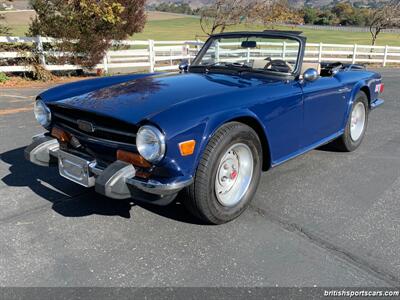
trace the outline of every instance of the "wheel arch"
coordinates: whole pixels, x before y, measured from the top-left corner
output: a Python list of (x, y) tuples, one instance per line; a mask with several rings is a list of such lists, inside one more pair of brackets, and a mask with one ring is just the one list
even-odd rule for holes
[(242, 113), (231, 114), (224, 118), (217, 118), (220, 120), (217, 122), (211, 122), (208, 124), (213, 123), (212, 130), (209, 132), (208, 137), (204, 144), (202, 148), (204, 150), (210, 139), (211, 139), (221, 126), (230, 122), (239, 122), (244, 124), (248, 126), (254, 130), (257, 134), (260, 140), (262, 148), (262, 170), (266, 171), (271, 168), (272, 156), (270, 149), (270, 144), (268, 139), (268, 135), (266, 130), (259, 119), (250, 112), (246, 113), (242, 112)]
[(365, 93), (368, 99), (368, 104), (370, 109), (371, 105), (371, 92), (368, 86), (367, 85), (363, 85), (359, 90), (360, 93), (360, 91)]
[(230, 120), (227, 122), (239, 122), (244, 124), (252, 128), (257, 134), (260, 140), (262, 148), (262, 167), (263, 171), (267, 171), (271, 166), (271, 156), (269, 143), (265, 131), (259, 121), (253, 117), (249, 116), (241, 116), (243, 117), (238, 117)]
[(362, 92), (366, 94), (368, 101), (368, 105), (370, 109), (371, 105), (371, 91), (369, 86), (367, 82), (365, 81), (360, 81), (356, 84), (355, 84), (348, 99), (346, 115), (345, 116), (345, 120), (347, 120), (349, 116), (354, 100), (355, 102), (356, 97), (359, 92)]

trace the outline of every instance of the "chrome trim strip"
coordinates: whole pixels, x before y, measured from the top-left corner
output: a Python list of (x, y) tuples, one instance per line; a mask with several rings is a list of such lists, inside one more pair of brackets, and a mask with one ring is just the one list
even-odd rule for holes
[(32, 141), (34, 141), (40, 138), (41, 138), (45, 137), (45, 133), (47, 132), (42, 132), (42, 133), (32, 136)]
[(126, 183), (131, 185), (147, 193), (161, 195), (167, 195), (174, 194), (193, 183), (193, 178), (186, 180), (168, 184), (164, 184), (158, 181), (154, 180), (150, 180), (146, 182), (133, 178), (129, 178), (131, 179), (126, 179)]
[(338, 91), (341, 93), (346, 93), (351, 91), (351, 89), (347, 87), (343, 87), (345, 88), (340, 88)]

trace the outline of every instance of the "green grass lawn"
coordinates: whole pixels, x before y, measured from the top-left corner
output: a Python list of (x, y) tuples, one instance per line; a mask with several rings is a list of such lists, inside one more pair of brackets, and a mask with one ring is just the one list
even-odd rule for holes
[[(156, 40), (192, 40), (198, 37), (204, 41), (205, 37), (199, 25), (199, 19), (187, 17), (189, 18), (181, 18), (165, 20), (152, 20), (148, 21), (143, 32), (133, 36), (132, 39), (141, 40), (151, 39)], [(357, 32), (349, 32), (325, 30), (320, 30), (304, 29), (304, 35), (308, 37), (308, 42), (336, 43), (341, 44), (370, 44), (370, 34), (366, 32), (365, 33)], [(385, 45), (400, 46), (400, 34), (385, 34), (383, 33), (379, 35), (377, 43), (379, 45)], [(250, 30), (261, 30), (266, 29), (265, 27), (252, 25), (253, 26), (240, 25), (240, 26), (229, 27), (229, 31)], [(13, 25), (12, 30), (12, 35), (24, 36), (27, 30), (27, 25), (20, 24), (22, 25)], [(273, 29), (281, 29), (290, 30), (290, 27), (276, 26)]]
[(27, 30), (28, 32), (28, 26), (26, 25), (22, 25), (23, 24), (19, 25), (15, 25), (9, 26), (11, 30), (11, 35), (14, 36), (26, 36)]
[[(170, 40), (174, 39), (179, 40), (195, 39), (197, 37), (204, 39), (204, 34), (201, 30), (198, 19), (190, 18), (180, 18), (182, 19), (149, 21), (142, 33), (136, 34), (131, 38), (136, 39)], [(304, 34), (307, 38), (308, 42), (318, 42), (344, 44), (364, 44), (369, 45), (371, 41), (369, 32), (349, 32), (326, 30), (303, 29)], [(400, 46), (400, 34), (387, 34), (383, 33), (379, 36), (377, 44), (380, 45), (385, 45)], [(257, 30), (272, 29), (271, 27), (267, 28), (260, 26), (253, 26), (240, 25), (240, 26), (229, 27), (229, 31), (250, 30)], [(273, 29), (292, 30), (299, 30), (295, 28), (280, 26), (274, 26)]]

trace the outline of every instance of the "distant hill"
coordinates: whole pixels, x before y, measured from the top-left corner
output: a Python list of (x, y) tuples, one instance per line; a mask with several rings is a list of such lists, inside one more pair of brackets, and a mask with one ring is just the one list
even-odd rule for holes
[[(330, 5), (334, 3), (339, 2), (339, 0), (289, 0), (290, 4), (296, 7), (301, 7), (305, 5), (308, 5), (316, 7), (321, 7)], [(158, 4), (164, 2), (176, 3), (183, 2), (188, 3), (195, 8), (211, 4), (215, 0), (148, 0), (148, 4)], [(349, 0), (349, 2), (353, 3), (359, 6), (366, 6), (373, 7), (380, 4), (389, 1), (387, 0)]]
[[(288, 0), (290, 4), (296, 7), (301, 7), (305, 5), (305, 4), (316, 7), (321, 7), (333, 4), (333, 3), (343, 1), (341, 0)], [(200, 6), (209, 5), (216, 0), (148, 0), (147, 4), (158, 4), (164, 2), (178, 3), (181, 2), (189, 3), (193, 8), (202, 7)], [(16, 0), (10, 1), (0, 0), (0, 3), (7, 3), (7, 5), (12, 5), (16, 9), (29, 9), (29, 0)], [(357, 5), (363, 5), (367, 6), (372, 7), (381, 3), (387, 2), (389, 0), (348, 0), (348, 1)]]

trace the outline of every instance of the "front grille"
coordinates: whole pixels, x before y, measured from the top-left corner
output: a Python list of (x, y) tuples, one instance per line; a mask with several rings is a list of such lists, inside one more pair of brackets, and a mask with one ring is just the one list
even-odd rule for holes
[[(52, 113), (52, 121), (54, 125), (59, 125), (68, 131), (68, 130), (73, 131), (74, 134), (78, 133), (82, 135), (100, 139), (106, 141), (135, 145), (136, 141), (136, 137), (137, 127), (119, 120), (113, 118), (102, 116), (92, 113), (75, 109), (67, 108), (52, 105), (49, 106)], [(78, 120), (81, 121), (90, 122), (93, 126), (94, 131), (92, 132), (85, 131), (80, 128), (78, 124)]]

